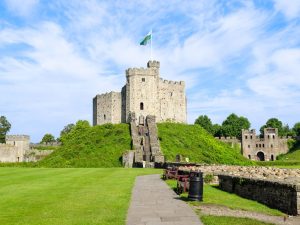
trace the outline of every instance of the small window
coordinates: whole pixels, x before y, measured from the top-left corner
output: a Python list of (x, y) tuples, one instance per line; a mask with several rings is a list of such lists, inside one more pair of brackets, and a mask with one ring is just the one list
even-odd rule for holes
[(260, 149), (261, 148), (261, 144), (259, 144)]
[(273, 144), (271, 144), (271, 148), (273, 148)]
[(258, 147), (258, 144), (256, 144), (256, 147)]
[(245, 139), (249, 138), (247, 137), (249, 136), (245, 135)]
[(248, 148), (250, 148), (250, 145), (248, 145)]
[(273, 139), (275, 139), (275, 135), (273, 135)]
[(268, 135), (268, 139), (270, 139), (270, 135)]
[(144, 105), (142, 101), (140, 104), (140, 110), (144, 110)]
[(252, 135), (251, 134), (250, 139), (252, 139)]
[(264, 149), (264, 144), (262, 146)]
[(145, 78), (142, 78), (142, 82), (145, 82)]
[(106, 115), (104, 113), (104, 120), (106, 120)]

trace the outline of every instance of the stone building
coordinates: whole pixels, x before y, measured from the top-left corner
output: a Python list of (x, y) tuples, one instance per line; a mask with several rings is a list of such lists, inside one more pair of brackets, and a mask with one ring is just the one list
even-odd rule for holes
[(98, 125), (107, 123), (111, 123), (115, 124), (120, 123), (130, 123), (130, 113), (135, 113), (137, 118), (143, 117), (144, 118), (149, 115), (155, 116), (157, 122), (170, 120), (170, 121), (186, 123), (187, 115), (186, 104), (185, 85), (184, 81), (178, 81), (180, 82), (164, 80), (160, 78), (160, 63), (157, 61), (149, 61), (147, 64), (147, 68), (130, 68), (126, 70), (126, 83), (120, 92), (113, 92), (97, 95), (93, 100), (93, 125)]
[(6, 135), (6, 143), (4, 144), (0, 144), (0, 162), (21, 162), (25, 161), (26, 151), (27, 153), (30, 149), (29, 145), (30, 141), (30, 137), (27, 135)]
[[(0, 163), (3, 162), (9, 162), (13, 163), (20, 162), (35, 162), (40, 160), (44, 158), (53, 152), (53, 150), (38, 150), (33, 147), (37, 146), (35, 145), (30, 144), (30, 136), (26, 135), (6, 135), (6, 143), (0, 143)], [(42, 145), (45, 146), (47, 145)]]
[(276, 156), (280, 154), (284, 154), (288, 152), (288, 147), (287, 142), (289, 138), (283, 138), (278, 136), (278, 128), (264, 128), (264, 137), (262, 138), (256, 135), (255, 129), (248, 131), (250, 130), (242, 130), (242, 154), (247, 158), (252, 160), (265, 161), (271, 161), (276, 160)]

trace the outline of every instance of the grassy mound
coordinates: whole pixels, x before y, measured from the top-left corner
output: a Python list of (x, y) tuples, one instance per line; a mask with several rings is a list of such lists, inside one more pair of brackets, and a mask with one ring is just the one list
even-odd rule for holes
[(158, 128), (159, 136), (161, 148), (168, 162), (169, 161), (174, 161), (177, 154), (184, 156), (189, 158), (190, 162), (225, 164), (232, 164), (247, 165), (252, 164), (252, 162), (243, 157), (240, 152), (239, 148), (232, 148), (228, 145), (217, 140), (199, 125), (191, 125), (172, 123), (159, 123)]
[[(131, 138), (128, 124), (119, 124), (115, 125), (109, 124), (91, 127), (87, 121), (79, 121), (71, 131), (61, 137), (62, 145), (53, 153), (41, 161), (36, 164), (40, 167), (121, 167), (121, 157), (123, 153), (131, 148)], [(162, 150), (168, 161), (174, 161), (177, 153), (189, 158), (191, 162), (229, 164), (235, 164), (246, 165), (252, 163), (241, 155), (239, 150), (230, 147), (226, 144), (222, 143), (214, 138), (198, 125), (190, 125), (170, 123), (163, 123), (158, 124), (159, 136)]]
[(121, 167), (121, 155), (127, 150), (131, 149), (131, 139), (128, 124), (116, 124), (118, 125), (107, 124), (99, 126), (90, 126), (87, 121), (79, 121), (73, 129), (62, 137), (62, 145), (53, 153), (38, 163), (38, 166), (47, 167)]

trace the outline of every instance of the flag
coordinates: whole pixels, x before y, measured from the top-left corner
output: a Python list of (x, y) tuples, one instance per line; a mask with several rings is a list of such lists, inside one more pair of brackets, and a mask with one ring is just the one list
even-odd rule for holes
[(144, 38), (140, 43), (140, 45), (147, 45), (148, 43), (152, 38), (152, 31), (150, 31)]

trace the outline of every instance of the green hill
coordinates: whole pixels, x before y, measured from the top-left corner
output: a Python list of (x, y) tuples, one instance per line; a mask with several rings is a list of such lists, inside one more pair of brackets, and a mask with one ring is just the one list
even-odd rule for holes
[(100, 126), (90, 126), (87, 121), (79, 121), (73, 129), (67, 134), (62, 137), (62, 141), (63, 145), (53, 153), (38, 163), (38, 166), (47, 167), (121, 167), (121, 157), (124, 151), (131, 149), (131, 138), (128, 124), (116, 124), (118, 125), (107, 124)]
[(232, 164), (247, 165), (252, 164), (252, 162), (243, 157), (240, 152), (240, 149), (236, 148), (232, 148), (228, 145), (217, 140), (199, 125), (190, 125), (174, 123), (162, 123), (158, 125), (160, 144), (167, 161), (174, 161), (177, 154), (179, 154), (189, 158), (190, 162), (208, 163), (223, 164)]
[[(131, 148), (131, 140), (129, 126), (128, 124), (119, 124), (115, 125), (109, 124), (98, 126), (90, 126), (87, 121), (79, 121), (73, 129), (67, 134), (62, 137), (62, 141), (63, 145), (50, 155), (43, 160), (37, 163), (37, 166), (44, 167), (118, 167), (122, 166), (121, 161), (121, 157), (123, 153)], [(191, 162), (217, 163), (228, 164), (251, 164), (251, 162), (244, 158), (237, 149), (232, 148), (227, 145), (216, 140), (202, 128), (197, 125), (190, 125), (170, 123), (163, 123), (158, 125), (160, 143), (162, 150), (168, 161), (174, 161), (177, 153), (189, 158)]]

